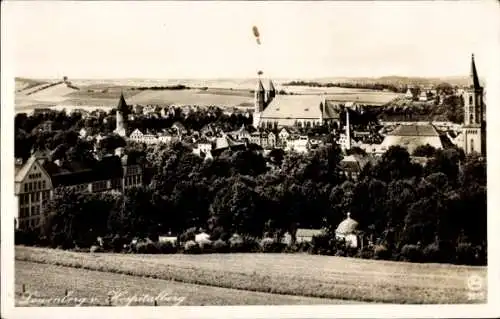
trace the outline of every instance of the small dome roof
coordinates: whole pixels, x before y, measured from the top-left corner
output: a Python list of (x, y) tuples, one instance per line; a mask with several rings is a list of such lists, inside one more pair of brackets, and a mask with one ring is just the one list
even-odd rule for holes
[(353, 219), (350, 218), (350, 213), (347, 213), (347, 218), (340, 223), (337, 228), (336, 231), (337, 234), (348, 234), (352, 233), (356, 231), (358, 226), (358, 222)]

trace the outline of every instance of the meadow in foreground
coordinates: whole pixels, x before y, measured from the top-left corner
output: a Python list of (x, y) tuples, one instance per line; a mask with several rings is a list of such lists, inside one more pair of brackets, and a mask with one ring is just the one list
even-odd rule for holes
[[(127, 305), (134, 306), (153, 306), (155, 296), (157, 300), (157, 306), (168, 306), (177, 305), (181, 306), (228, 305), (287, 305), (310, 304), (329, 304), (348, 303), (348, 301), (283, 295), (230, 289), (182, 283), (171, 281), (118, 274), (28, 262), (18, 261), (15, 265), (16, 287), (16, 306), (40, 306), (42, 301), (48, 306), (70, 306), (80, 304), (86, 306), (109, 305), (108, 293), (112, 293), (111, 303), (114, 307)], [(26, 287), (24, 297), (21, 295), (23, 283)], [(65, 294), (68, 290), (68, 298), (61, 299)], [(54, 298), (50, 304), (50, 298)], [(33, 296), (30, 301), (29, 296)]]
[[(468, 303), (467, 279), (472, 275), (486, 276), (486, 267), (478, 267), (391, 262), (324, 256), (317, 256), (294, 254), (234, 254), (222, 255), (218, 254), (204, 255), (134, 255), (99, 253), (93, 254), (72, 252), (49, 249), (22, 247), (18, 246), (15, 253), (17, 261), (27, 261), (131, 275), (149, 277), (188, 283), (252, 291), (303, 296), (350, 300), (398, 303)], [(486, 302), (486, 292), (483, 299), (474, 302)]]

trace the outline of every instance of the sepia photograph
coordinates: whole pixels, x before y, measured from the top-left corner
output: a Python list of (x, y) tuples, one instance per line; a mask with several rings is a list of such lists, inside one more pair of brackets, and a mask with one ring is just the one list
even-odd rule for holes
[[(292, 1), (204, 2), (192, 1), (4, 1), (2, 5), (2, 79), (2, 317), (53, 315), (84, 317), (82, 306), (92, 311), (92, 316), (110, 317), (114, 310), (135, 318), (156, 309), (156, 316), (187, 308), (193, 318), (209, 309), (220, 316), (254, 318), (273, 312), (275, 316), (314, 316), (315, 309), (322, 309), (321, 316), (364, 316), (362, 311), (386, 305), (388, 314), (400, 308), (403, 316), (440, 316), (438, 309), (424, 313), (403, 308), (421, 305), (469, 306), (441, 314), (491, 317), (498, 274), (493, 254), (498, 253), (498, 218), (493, 200), (496, 175), (488, 177), (487, 157), (496, 157), (494, 109), (499, 107), (499, 3), (494, 1)], [(386, 316), (377, 309), (364, 315)]]

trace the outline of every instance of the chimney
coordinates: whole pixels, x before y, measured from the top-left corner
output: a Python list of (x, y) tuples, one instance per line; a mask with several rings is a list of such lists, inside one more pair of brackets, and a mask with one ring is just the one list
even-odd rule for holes
[(351, 142), (350, 127), (350, 123), (349, 108), (346, 108), (346, 129), (345, 127), (346, 133), (345, 131), (346, 137), (346, 148), (348, 151), (351, 147)]

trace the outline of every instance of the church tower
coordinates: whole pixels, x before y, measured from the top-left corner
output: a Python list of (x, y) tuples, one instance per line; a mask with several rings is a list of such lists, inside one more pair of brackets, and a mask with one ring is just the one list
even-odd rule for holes
[(121, 93), (120, 99), (117, 107), (116, 116), (116, 128), (114, 132), (119, 135), (123, 137), (125, 137), (127, 133), (128, 125), (127, 126), (129, 112), (129, 108), (124, 98), (123, 93)]
[(472, 55), (471, 64), (471, 73), (468, 86), (464, 91), (463, 97), (464, 105), (464, 122), (462, 130), (463, 136), (463, 147), (465, 154), (476, 153), (484, 157), (486, 153), (486, 134), (485, 127), (486, 123), (483, 119), (483, 112), (484, 108), (483, 97), (483, 89), (480, 84), (475, 64), (474, 55)]
[(271, 79), (269, 82), (269, 89), (267, 93), (266, 104), (265, 102), (266, 107), (270, 104), (275, 97), (276, 95), (276, 90), (272, 81)]
[(262, 82), (259, 77), (254, 97), (255, 108), (255, 112), (261, 112), (264, 110), (265, 102), (265, 90), (263, 86)]
[(257, 86), (255, 90), (254, 101), (253, 125), (257, 129), (260, 125), (260, 120), (261, 114), (263, 111), (265, 107), (265, 99), (266, 97), (265, 90), (261, 81), (261, 80), (259, 75)]

